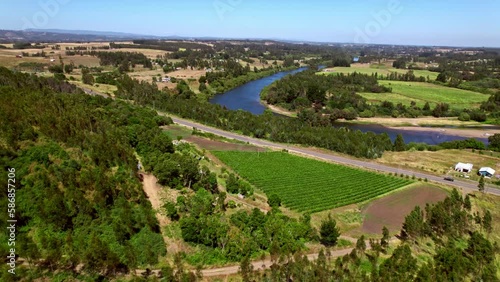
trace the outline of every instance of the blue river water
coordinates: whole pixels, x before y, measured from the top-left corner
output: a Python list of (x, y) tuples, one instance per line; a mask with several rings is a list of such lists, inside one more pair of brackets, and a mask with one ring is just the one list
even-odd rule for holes
[[(222, 94), (217, 95), (210, 100), (211, 103), (218, 104), (232, 110), (243, 110), (248, 111), (256, 115), (262, 114), (267, 107), (260, 102), (260, 94), (264, 87), (265, 87), (289, 74), (292, 74), (306, 70), (308, 68), (300, 68), (295, 70), (280, 72), (245, 84)], [(435, 145), (446, 141), (461, 140), (468, 139), (464, 137), (445, 134), (445, 132), (404, 130), (392, 128), (388, 128), (380, 125), (371, 125), (347, 123), (338, 122), (334, 127), (345, 127), (354, 130), (359, 130), (363, 132), (371, 131), (378, 134), (383, 133), (387, 133), (393, 142), (398, 134), (402, 134), (406, 143), (413, 142)], [(479, 138), (478, 140), (487, 143), (487, 138)]]

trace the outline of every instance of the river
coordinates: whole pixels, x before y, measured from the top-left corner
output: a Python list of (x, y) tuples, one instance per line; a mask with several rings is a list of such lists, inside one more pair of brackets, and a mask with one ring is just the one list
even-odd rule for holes
[[(293, 74), (308, 69), (304, 67), (291, 71), (279, 72), (275, 74), (253, 81), (247, 83), (222, 94), (217, 95), (209, 101), (212, 103), (218, 104), (232, 110), (243, 110), (248, 111), (256, 115), (262, 114), (267, 107), (260, 102), (260, 94), (264, 87), (265, 87), (289, 74)], [(412, 142), (425, 143), (435, 145), (446, 141), (461, 140), (467, 139), (466, 137), (456, 136), (433, 131), (423, 131), (401, 130), (386, 127), (379, 125), (354, 124), (338, 122), (334, 127), (345, 127), (354, 130), (360, 130), (364, 132), (370, 131), (378, 134), (383, 133), (387, 133), (393, 142), (398, 134), (402, 134), (406, 143)], [(477, 140), (487, 143), (487, 138), (478, 138)]]

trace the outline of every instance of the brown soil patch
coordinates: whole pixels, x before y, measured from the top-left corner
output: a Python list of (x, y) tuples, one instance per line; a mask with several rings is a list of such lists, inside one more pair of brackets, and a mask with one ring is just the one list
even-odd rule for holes
[(263, 152), (267, 149), (245, 144), (241, 144), (231, 143), (213, 140), (208, 139), (196, 136), (190, 136), (185, 139), (186, 141), (194, 143), (202, 148), (207, 150), (228, 151), (244, 151)]
[(443, 190), (429, 186), (420, 186), (393, 193), (385, 197), (375, 200), (365, 208), (363, 212), (364, 216), (364, 220), (361, 228), (363, 233), (376, 234), (380, 234), (383, 226), (387, 227), (391, 233), (398, 232), (401, 228), (405, 218), (414, 208), (417, 205), (423, 208), (425, 207), (426, 203), (435, 203), (444, 199), (448, 194)]
[(179, 239), (168, 238), (165, 234), (165, 228), (171, 223), (170, 219), (161, 212), (161, 208), (164, 201), (164, 199), (172, 201), (178, 196), (178, 192), (171, 190), (167, 194), (161, 185), (157, 183), (157, 179), (154, 175), (150, 174), (143, 174), (144, 179), (143, 182), (143, 188), (156, 214), (160, 227), (164, 241), (167, 247), (167, 253), (176, 253), (180, 251), (187, 251), (186, 247), (183, 241)]
[(160, 212), (162, 204), (162, 187), (158, 184), (155, 176), (150, 174), (143, 174), (144, 179), (143, 182), (143, 188), (152, 206), (156, 213), (156, 215), (161, 227), (162, 227), (169, 223), (168, 218)]

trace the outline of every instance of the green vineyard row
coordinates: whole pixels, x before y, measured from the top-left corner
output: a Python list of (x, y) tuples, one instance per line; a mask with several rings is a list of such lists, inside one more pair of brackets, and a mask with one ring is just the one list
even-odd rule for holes
[(214, 154), (223, 162), (229, 166), (242, 177), (267, 194), (276, 194), (281, 198), (284, 205), (289, 208), (303, 212), (316, 212), (365, 201), (378, 196), (411, 184), (413, 181), (348, 167), (301, 157), (282, 152), (265, 152), (215, 151)]

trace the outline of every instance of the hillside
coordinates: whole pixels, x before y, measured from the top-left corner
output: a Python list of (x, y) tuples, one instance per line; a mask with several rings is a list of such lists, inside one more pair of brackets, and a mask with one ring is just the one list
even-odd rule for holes
[[(16, 273), (22, 277), (38, 277), (52, 274), (55, 270), (82, 271), (93, 277), (115, 273), (126, 273), (137, 268), (156, 264), (159, 257), (165, 254), (165, 247), (156, 218), (149, 202), (145, 197), (137, 173), (137, 161), (134, 151), (155, 150), (155, 136), (160, 136), (158, 126), (169, 122), (151, 111), (108, 99), (87, 96), (73, 86), (57, 80), (40, 78), (30, 75), (12, 72), (0, 67), (0, 159), (2, 179), (15, 178), (10, 196), (15, 199), (15, 209), (9, 219), (16, 219), (15, 253), (18, 257)], [(2, 281), (9, 281), (13, 278), (7, 271), (8, 264), (2, 264)], [(12, 252), (6, 244), (2, 244), (1, 255), (5, 258)], [(2, 193), (0, 200), (2, 206), (7, 207), (7, 193)], [(7, 242), (6, 233), (0, 233), (1, 241)], [(7, 222), (7, 212), (1, 214), (2, 222)], [(20, 267), (21, 261), (31, 267)], [(164, 141), (170, 142), (169, 138), (163, 135)], [(136, 129), (143, 136), (134, 134)], [(162, 149), (169, 148), (165, 142)]]

